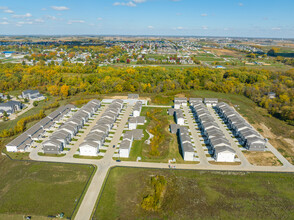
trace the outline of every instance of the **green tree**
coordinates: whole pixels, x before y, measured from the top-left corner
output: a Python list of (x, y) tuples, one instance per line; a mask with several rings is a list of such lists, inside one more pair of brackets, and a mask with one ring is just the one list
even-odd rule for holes
[(34, 101), (33, 104), (34, 107), (38, 106), (38, 101)]

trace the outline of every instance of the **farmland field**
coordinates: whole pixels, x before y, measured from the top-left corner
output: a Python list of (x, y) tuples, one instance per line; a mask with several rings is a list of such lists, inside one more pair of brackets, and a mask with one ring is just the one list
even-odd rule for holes
[[(288, 174), (263, 173), (225, 172), (194, 171), (174, 170), (145, 169), (133, 168), (122, 168), (116, 167), (111, 170), (99, 203), (94, 215), (94, 219), (238, 219), (293, 219), (294, 215), (293, 211), (294, 205), (294, 192), (293, 188), (294, 174)], [(142, 200), (153, 190), (150, 181), (152, 176), (163, 176), (167, 183), (159, 209), (155, 211), (148, 211), (142, 208)]]
[(56, 215), (63, 212), (66, 218), (71, 216), (88, 181), (94, 168), (92, 166), (86, 165), (63, 164), (39, 162), (31, 162), (13, 161), (1, 156), (0, 161), (1, 168), (0, 173), (2, 180), (0, 183), (0, 220), (5, 214), (14, 215), (26, 215), (41, 216)]

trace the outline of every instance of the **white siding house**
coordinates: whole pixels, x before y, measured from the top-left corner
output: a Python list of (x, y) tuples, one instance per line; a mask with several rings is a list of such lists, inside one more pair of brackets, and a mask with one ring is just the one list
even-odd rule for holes
[(99, 144), (94, 142), (90, 142), (86, 141), (87, 142), (83, 142), (79, 147), (81, 157), (82, 156), (97, 156), (99, 152)]

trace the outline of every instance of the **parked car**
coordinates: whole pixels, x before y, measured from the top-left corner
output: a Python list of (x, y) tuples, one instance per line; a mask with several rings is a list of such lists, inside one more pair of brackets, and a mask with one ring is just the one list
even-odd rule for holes
[(121, 162), (121, 160), (117, 159), (116, 162)]
[(113, 145), (113, 148), (115, 148), (115, 145)]

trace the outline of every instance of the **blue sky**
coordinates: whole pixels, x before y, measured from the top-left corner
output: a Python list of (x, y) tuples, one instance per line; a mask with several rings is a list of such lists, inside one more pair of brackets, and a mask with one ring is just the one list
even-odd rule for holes
[(73, 34), (78, 35), (82, 34), (121, 35), (171, 35), (220, 36), (261, 37), (273, 37), (294, 38), (294, 0), (288, 0), (200, 0), (90, 0), (0, 0), (0, 35), (39, 34), (49, 35), (54, 34)]

